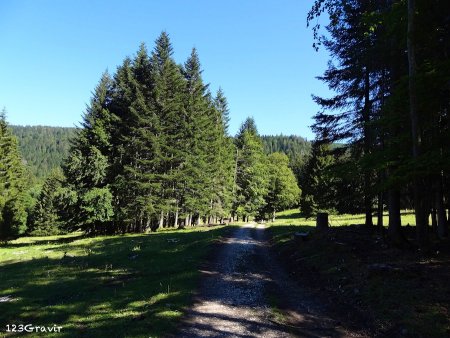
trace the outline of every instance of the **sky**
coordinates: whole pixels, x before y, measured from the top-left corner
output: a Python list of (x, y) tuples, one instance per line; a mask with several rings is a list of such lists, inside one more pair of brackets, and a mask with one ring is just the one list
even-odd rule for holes
[(306, 16), (314, 0), (308, 0), (127, 0), (0, 0), (0, 109), (6, 107), (8, 123), (18, 125), (77, 126), (81, 120), (94, 88), (105, 70), (114, 73), (125, 57), (134, 55), (143, 41), (151, 52), (158, 36), (163, 30), (169, 33), (174, 50), (174, 58), (179, 63), (184, 63), (194, 46), (198, 51), (203, 70), (203, 78), (213, 93), (221, 86), (228, 100), (230, 111), (230, 133), (235, 134), (242, 122), (250, 115), (255, 118), (260, 134), (267, 135), (299, 135), (310, 139), (314, 136), (309, 127), (312, 123), (312, 117), (319, 109), (311, 98), (311, 94), (330, 96), (325, 85), (315, 78), (324, 72), (329, 55), (323, 50), (316, 52), (312, 47), (313, 40), (311, 28), (306, 28)]

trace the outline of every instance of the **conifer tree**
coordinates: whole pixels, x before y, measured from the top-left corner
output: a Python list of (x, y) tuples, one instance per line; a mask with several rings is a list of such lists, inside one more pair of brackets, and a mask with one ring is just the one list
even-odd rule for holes
[(216, 162), (217, 164), (214, 177), (215, 195), (214, 199), (215, 213), (222, 219), (230, 216), (232, 207), (235, 164), (234, 154), (236, 153), (234, 144), (232, 138), (228, 136), (229, 116), (229, 112), (227, 100), (221, 88), (219, 89), (214, 100), (214, 104), (216, 112), (216, 119), (215, 128), (217, 128), (218, 137), (217, 140)]
[(300, 178), (300, 187), (302, 190), (302, 197), (300, 203), (300, 210), (305, 217), (310, 217), (321, 211), (328, 211), (333, 209), (335, 205), (335, 196), (333, 190), (333, 181), (334, 179), (329, 170), (334, 162), (333, 156), (330, 153), (330, 144), (315, 140), (312, 146), (312, 152), (310, 157)]
[(66, 205), (65, 208), (68, 222), (72, 227), (79, 228), (88, 232), (112, 232), (110, 221), (111, 217), (100, 217), (95, 223), (87, 210), (96, 207), (99, 213), (111, 216), (111, 199), (104, 196), (111, 196), (109, 189), (107, 177), (109, 168), (108, 155), (110, 148), (111, 115), (108, 108), (111, 88), (111, 80), (108, 74), (104, 73), (94, 93), (83, 120), (82, 127), (73, 141), (69, 155), (65, 162), (63, 167), (67, 182), (67, 190), (66, 195), (71, 197), (70, 201), (71, 205)]
[[(193, 49), (191, 55), (184, 66), (184, 73), (186, 81), (186, 109), (188, 120), (187, 127), (189, 136), (186, 143), (189, 147), (186, 153), (186, 169), (191, 172), (187, 180), (187, 208), (192, 210), (197, 218), (203, 215), (210, 223), (218, 217), (223, 219), (229, 211), (229, 205), (223, 193), (223, 179), (230, 176), (223, 169), (226, 164), (225, 151), (229, 150), (225, 141), (225, 122), (227, 111), (219, 111), (216, 107), (215, 103), (202, 79), (200, 62), (196, 50)], [(225, 97), (220, 98), (222, 104), (221, 108), (227, 110)], [(222, 174), (226, 176), (218, 177)], [(194, 194), (188, 192), (195, 192)]]
[(301, 191), (298, 186), (294, 174), (288, 165), (289, 163), (289, 159), (286, 154), (278, 153), (273, 153), (268, 156), (268, 171), (269, 181), (268, 192), (266, 198), (266, 204), (262, 211), (265, 214), (269, 214), (274, 222), (276, 215), (276, 211), (282, 211), (299, 203)]
[(156, 45), (151, 57), (152, 77), (154, 84), (152, 95), (156, 114), (160, 122), (160, 132), (158, 135), (161, 158), (159, 168), (161, 187), (159, 207), (159, 227), (164, 226), (164, 220), (168, 218), (166, 214), (176, 213), (182, 190), (183, 180), (182, 178), (181, 167), (184, 161), (183, 157), (186, 144), (186, 113), (184, 103), (185, 81), (179, 67), (172, 58), (173, 51), (168, 34), (163, 31), (156, 41)]
[(161, 184), (158, 173), (160, 169), (161, 155), (159, 136), (161, 134), (160, 123), (152, 96), (152, 92), (154, 84), (151, 77), (151, 61), (147, 53), (146, 46), (142, 44), (131, 66), (131, 75), (128, 80), (132, 95), (132, 101), (129, 107), (129, 116), (127, 130), (127, 134), (122, 136), (123, 142), (126, 146), (127, 152), (125, 156), (126, 160), (123, 175), (123, 185), (122, 196), (127, 196), (124, 207), (126, 219), (131, 227), (130, 231), (139, 232), (156, 227), (157, 213), (160, 201), (159, 196), (161, 192)]
[(24, 196), (25, 184), (25, 169), (23, 165), (18, 147), (17, 139), (12, 134), (6, 121), (6, 111), (4, 108), (0, 115), (0, 240), (4, 241), (17, 236), (25, 232), (27, 216), (25, 210)]
[(44, 182), (33, 211), (31, 219), (32, 219), (30, 227), (28, 229), (28, 234), (41, 236), (54, 235), (63, 233), (65, 229), (64, 220), (60, 215), (60, 211), (64, 209), (60, 203), (61, 199), (60, 196), (62, 187), (65, 179), (61, 169), (57, 168), (51, 172)]
[(236, 158), (236, 192), (235, 199), (233, 208), (234, 214), (247, 220), (251, 216), (255, 216), (260, 209), (265, 205), (265, 199), (268, 189), (268, 179), (266, 161), (266, 157), (263, 151), (263, 146), (256, 127), (256, 124), (253, 118), (248, 118), (242, 125), (236, 138), (237, 155)]

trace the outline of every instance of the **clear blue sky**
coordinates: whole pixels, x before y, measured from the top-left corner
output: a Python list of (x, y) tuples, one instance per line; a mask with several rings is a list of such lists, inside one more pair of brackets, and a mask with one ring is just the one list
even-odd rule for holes
[(112, 74), (126, 56), (132, 56), (143, 41), (151, 51), (155, 40), (162, 30), (169, 32), (174, 48), (176, 61), (182, 63), (188, 56), (192, 47), (197, 47), (204, 72), (204, 79), (213, 91), (222, 87), (228, 99), (231, 112), (230, 132), (234, 134), (246, 116), (254, 116), (261, 134), (297, 134), (311, 139), (313, 135), (308, 127), (312, 122), (311, 117), (318, 109), (311, 99), (311, 93), (327, 95), (328, 89), (314, 77), (323, 73), (328, 57), (324, 51), (317, 53), (312, 48), (312, 32), (306, 25), (306, 14), (314, 0), (230, 0), (224, 1), (202, 0), (140, 0), (0, 0), (0, 110), (4, 105), (8, 112), (7, 120), (12, 124), (31, 125), (73, 126), (77, 124), (103, 71), (108, 68)]

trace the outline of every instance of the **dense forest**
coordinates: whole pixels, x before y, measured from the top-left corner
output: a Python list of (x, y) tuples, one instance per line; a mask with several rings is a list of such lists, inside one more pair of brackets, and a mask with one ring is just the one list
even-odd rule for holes
[[(329, 98), (315, 96), (314, 100), (323, 108), (315, 116), (315, 122), (312, 128), (316, 135), (309, 163), (305, 167), (301, 185), (304, 194), (302, 202), (303, 210), (311, 214), (319, 210), (337, 210), (341, 212), (365, 212), (367, 226), (372, 226), (372, 213), (377, 210), (379, 227), (383, 226), (382, 212), (386, 207), (389, 212), (389, 234), (392, 241), (400, 245), (405, 242), (401, 232), (400, 207), (413, 206), (415, 211), (417, 240), (422, 247), (426, 246), (432, 233), (442, 238), (448, 236), (448, 223), (446, 209), (450, 208), (449, 181), (450, 156), (449, 101), (450, 93), (449, 80), (450, 66), (448, 37), (450, 32), (450, 3), (446, 1), (351, 1), (317, 0), (307, 17), (315, 36), (314, 48), (326, 48), (331, 56), (328, 68), (319, 78), (337, 94)], [(328, 15), (327, 34), (322, 34), (319, 16)], [(345, 145), (334, 149), (329, 145), (339, 141)], [(432, 232), (428, 229), (431, 214)]]
[(52, 170), (61, 166), (63, 159), (67, 157), (69, 151), (70, 145), (69, 141), (74, 134), (76, 128), (40, 126), (16, 126), (12, 125), (10, 127), (13, 134), (17, 139), (22, 156), (33, 175), (40, 179), (49, 174)]
[[(17, 138), (21, 154), (27, 166), (35, 177), (39, 179), (45, 178), (52, 170), (61, 166), (64, 159), (68, 156), (70, 147), (70, 140), (75, 134), (77, 128), (71, 127), (35, 126), (21, 126), (11, 125), (10, 128), (13, 134)], [(304, 162), (310, 153), (311, 149), (311, 143), (302, 137), (293, 135), (288, 136), (280, 135), (263, 135), (261, 138), (265, 153), (268, 155), (272, 153), (279, 152), (286, 154), (289, 159), (289, 163), (293, 165)]]
[[(156, 41), (153, 51), (149, 55), (143, 43), (133, 58), (127, 57), (112, 76), (105, 72), (94, 91), (80, 127), (73, 133), (68, 129), (55, 129), (53, 134), (48, 132), (51, 128), (36, 129), (45, 135), (40, 139), (36, 130), (15, 128), (21, 139), (24, 154), (30, 154), (31, 145), (25, 141), (35, 137), (41, 140), (33, 145), (38, 149), (54, 155), (46, 161), (46, 171), (53, 165), (52, 159), (64, 156), (67, 140), (71, 137), (68, 153), (62, 164), (62, 170), (57, 167), (48, 174), (39, 192), (28, 190), (18, 184), (8, 201), (2, 205), (2, 238), (7, 239), (24, 233), (41, 235), (80, 230), (90, 233), (118, 233), (151, 231), (166, 227), (184, 227), (201, 223), (221, 223), (228, 219), (274, 218), (276, 212), (299, 203), (300, 193), (294, 174), (289, 167), (289, 157), (281, 153), (266, 154), (254, 120), (248, 117), (235, 137), (228, 135), (229, 112), (226, 98), (221, 88), (214, 97), (202, 79), (200, 62), (195, 48), (184, 65), (177, 64), (172, 56), (173, 50), (168, 36), (164, 31)], [(19, 148), (3, 116), (4, 134), (12, 143), (15, 164), (2, 171), (6, 183), (10, 171), (18, 176), (18, 181), (23, 182), (27, 179), (25, 165), (20, 160)], [(5, 220), (11, 211), (5, 206), (18, 199), (19, 194), (34, 200), (28, 204), (14, 204), (23, 216), (16, 227)], [(30, 157), (29, 163), (39, 157), (37, 153)], [(23, 169), (16, 172), (15, 165)]]

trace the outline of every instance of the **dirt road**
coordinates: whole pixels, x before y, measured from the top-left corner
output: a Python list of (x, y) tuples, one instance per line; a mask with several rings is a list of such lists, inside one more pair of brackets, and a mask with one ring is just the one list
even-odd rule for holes
[(195, 304), (181, 325), (176, 337), (363, 337), (366, 335), (342, 327), (340, 323), (327, 315), (327, 310), (294, 283), (277, 263), (268, 248), (265, 228), (261, 225), (249, 224), (235, 229), (232, 235), (219, 245), (216, 257), (203, 272), (204, 276)]

